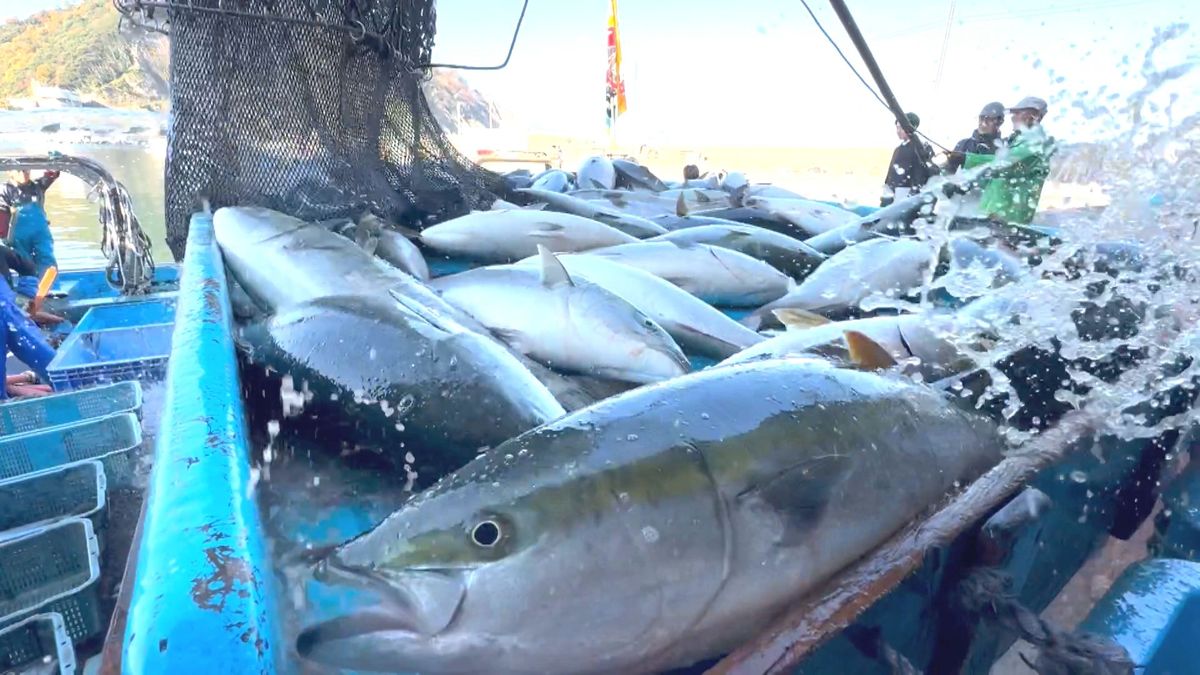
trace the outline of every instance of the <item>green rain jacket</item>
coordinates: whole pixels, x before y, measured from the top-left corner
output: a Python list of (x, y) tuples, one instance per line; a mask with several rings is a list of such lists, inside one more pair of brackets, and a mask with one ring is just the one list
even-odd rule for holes
[(1029, 225), (1035, 215), (1044, 183), (1049, 173), (1049, 161), (1055, 149), (1055, 140), (1047, 135), (1040, 124), (1020, 133), (1008, 148), (1007, 153), (995, 156), (996, 170), (985, 185), (979, 207), (982, 215), (994, 217), (1011, 224)]

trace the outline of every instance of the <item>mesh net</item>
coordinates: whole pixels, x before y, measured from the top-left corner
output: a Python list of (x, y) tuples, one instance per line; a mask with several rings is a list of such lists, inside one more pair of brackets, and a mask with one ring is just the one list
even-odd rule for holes
[(171, 40), (171, 116), (166, 167), (167, 240), (176, 259), (182, 258), (189, 218), (206, 198), (214, 208), (235, 204), (265, 206), (308, 220), (353, 217), (368, 209), (389, 220), (414, 227), (484, 207), (504, 189), (501, 177), (475, 165), (456, 151), (436, 123), (420, 86), (431, 54), (435, 29), (434, 0), (188, 0), (187, 4), (118, 0), (123, 11), (146, 22), (164, 11)]

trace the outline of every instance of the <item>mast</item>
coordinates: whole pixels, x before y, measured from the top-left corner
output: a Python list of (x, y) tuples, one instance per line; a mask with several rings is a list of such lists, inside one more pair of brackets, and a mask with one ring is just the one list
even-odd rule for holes
[[(888, 107), (893, 113), (897, 122), (910, 138), (917, 139), (917, 135), (885, 79), (867, 44), (843, 0), (829, 0), (832, 6), (867, 67)], [(918, 155), (923, 163), (929, 163), (931, 159), (926, 150), (925, 144), (919, 141), (914, 144)]]
[(607, 32), (607, 49), (608, 65), (606, 77), (606, 92), (608, 136), (608, 145), (610, 154), (615, 151), (616, 143), (616, 130), (618, 117), (626, 111), (626, 99), (624, 82), (621, 76), (621, 47), (617, 14), (617, 0), (609, 0), (610, 4)]

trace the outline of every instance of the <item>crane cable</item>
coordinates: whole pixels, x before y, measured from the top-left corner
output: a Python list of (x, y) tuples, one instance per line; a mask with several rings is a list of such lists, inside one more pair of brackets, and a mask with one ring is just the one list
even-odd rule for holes
[[(876, 90), (867, 82), (825, 29), (809, 5), (806, 0), (801, 0), (801, 3), (805, 8), (817, 27), (855, 76), (884, 108), (890, 110), (887, 104)], [(944, 151), (948, 153), (952, 151), (918, 130), (914, 129), (917, 135)]]

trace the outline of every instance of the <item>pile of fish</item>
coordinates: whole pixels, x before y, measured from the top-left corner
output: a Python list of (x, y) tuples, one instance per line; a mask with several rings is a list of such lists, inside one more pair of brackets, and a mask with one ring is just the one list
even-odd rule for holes
[[(671, 187), (631, 162), (592, 157), (574, 175), (552, 170), (517, 187), (511, 201), (409, 233), (374, 220), (315, 224), (259, 208), (223, 208), (213, 218), (228, 270), (261, 316), (243, 327), (240, 338), (250, 361), (287, 375), (311, 402), (335, 402), (340, 412), (388, 432), (383, 451), (418, 459), (427, 489), (369, 532), (339, 547), (317, 566), (318, 579), (373, 592), (377, 602), (301, 632), (296, 649), (309, 660), (374, 671), (465, 672), (650, 672), (678, 667), (726, 652), (758, 631), (782, 609), (999, 461), (1004, 445), (995, 421), (977, 410), (960, 385), (987, 365), (977, 362), (998, 325), (1018, 320), (1026, 308), (1004, 288), (1029, 272), (1025, 262), (988, 239), (912, 237), (910, 225), (929, 205), (923, 195), (864, 216), (732, 175), (712, 184)], [(955, 301), (940, 310), (916, 302), (936, 291)], [(437, 274), (446, 258), (473, 265), (464, 272)]]

